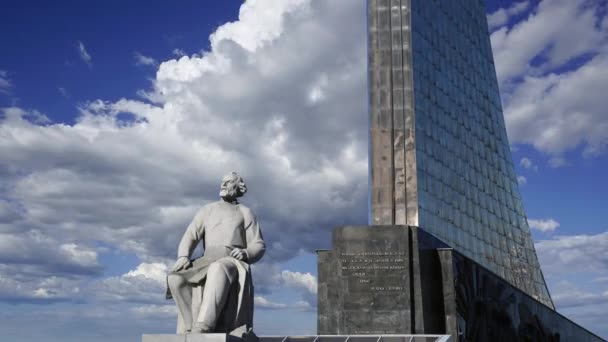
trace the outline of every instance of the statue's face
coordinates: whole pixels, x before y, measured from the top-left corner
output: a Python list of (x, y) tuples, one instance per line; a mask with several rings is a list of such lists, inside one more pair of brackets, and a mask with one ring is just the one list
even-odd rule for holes
[(238, 192), (238, 188), (237, 179), (234, 175), (226, 175), (222, 180), (219, 196), (223, 198), (235, 198)]

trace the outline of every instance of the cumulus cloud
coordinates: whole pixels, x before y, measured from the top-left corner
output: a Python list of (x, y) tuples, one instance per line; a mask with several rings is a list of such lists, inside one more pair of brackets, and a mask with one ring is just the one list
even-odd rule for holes
[(58, 87), (58, 90), (59, 92), (64, 98), (69, 99), (71, 97), (69, 92), (68, 92), (66, 88), (62, 87)]
[(281, 277), (285, 285), (289, 287), (300, 288), (307, 290), (310, 294), (317, 294), (317, 281), (316, 277), (309, 273), (291, 272), (293, 271), (285, 270), (281, 272)]
[(159, 63), (153, 58), (148, 56), (142, 55), (142, 54), (138, 52), (134, 52), (135, 65), (140, 66), (155, 66)]
[[(331, 228), (342, 224), (366, 222), (367, 202), (367, 126), (366, 99), (365, 6), (355, 2), (279, 1), (275, 2), (247, 2), (242, 6), (239, 20), (219, 27), (211, 37), (211, 49), (201, 54), (160, 62), (152, 89), (146, 90), (149, 102), (126, 98), (111, 102), (98, 100), (82, 104), (74, 124), (54, 123), (35, 110), (14, 107), (1, 110), (0, 125), (0, 232), (6, 236), (0, 258), (7, 266), (0, 269), (0, 275), (15, 282), (12, 286), (33, 282), (39, 277), (54, 275), (66, 280), (73, 279), (94, 296), (80, 294), (86, 300), (135, 302), (145, 306), (164, 305), (163, 266), (174, 260), (176, 246), (190, 220), (201, 206), (217, 199), (220, 179), (227, 172), (237, 170), (244, 176), (250, 191), (241, 201), (255, 210), (268, 245), (267, 259), (277, 264), (305, 251), (329, 246)], [(139, 258), (141, 265), (124, 274), (100, 279), (99, 244)], [(284, 280), (279, 269), (274, 269), (275, 276), (266, 283), (267, 290), (286, 283), (301, 294), (303, 302), (314, 302), (313, 275), (288, 271)], [(82, 42), (78, 42), (79, 54), (88, 65), (93, 60)], [(39, 296), (50, 296), (51, 287), (37, 291)], [(267, 297), (262, 281), (255, 289)], [(24, 287), (32, 297), (37, 288)]]
[(279, 303), (271, 301), (261, 296), (255, 296), (254, 299), (254, 304), (256, 308), (265, 309), (283, 309), (288, 307), (288, 305), (283, 303)]
[(602, 91), (608, 84), (608, 55), (599, 55), (577, 70), (566, 73), (535, 77), (527, 77), (524, 81), (513, 93), (506, 105), (506, 121), (513, 141), (532, 144), (537, 150), (548, 153), (557, 157), (554, 166), (558, 166), (564, 162), (560, 156), (565, 152), (573, 149), (578, 146), (583, 145), (585, 154), (590, 155), (600, 153), (604, 148), (608, 140), (608, 118), (604, 114), (605, 96)]
[(102, 267), (99, 263), (96, 250), (84, 245), (80, 245), (70, 242), (62, 242), (62, 241), (35, 230), (30, 231), (21, 233), (17, 232), (0, 233), (0, 263), (7, 265), (19, 265), (28, 269), (30, 273), (34, 272), (42, 276), (57, 275), (68, 275), (72, 274), (77, 275), (97, 275), (101, 273)]
[(160, 263), (141, 263), (137, 268), (125, 274), (126, 277), (133, 277), (142, 276), (145, 278), (150, 279), (159, 283), (164, 284), (166, 280), (166, 276), (168, 271), (167, 265)]
[(186, 52), (182, 49), (176, 48), (172, 50), (172, 54), (178, 57), (181, 57), (186, 55)]
[[(345, 217), (361, 222), (365, 220), (367, 184), (367, 145), (365, 101), (365, 27), (353, 24), (366, 15), (362, 6), (281, 1), (278, 9), (273, 9), (268, 27), (259, 22), (255, 13), (264, 14), (267, 3), (245, 3), (240, 21), (223, 26), (212, 36), (213, 50), (202, 56), (164, 62), (159, 68), (154, 90), (162, 102), (158, 105), (125, 99), (115, 102), (92, 102), (82, 108), (76, 124), (35, 125), (18, 115), (3, 119), (0, 149), (3, 162), (12, 165), (7, 180), (14, 183), (13, 197), (39, 222), (54, 223), (67, 230), (69, 225), (84, 225), (93, 238), (114, 243), (144, 256), (172, 256), (176, 240), (200, 205), (216, 199), (219, 181), (225, 172), (236, 169), (244, 176), (251, 190), (243, 200), (255, 210), (270, 243), (275, 243), (284, 259), (303, 249), (319, 248), (319, 231), (327, 233)], [(311, 105), (308, 94), (323, 73), (328, 83), (323, 106)], [(327, 27), (337, 18), (350, 26), (342, 32)], [(307, 47), (301, 45), (317, 32), (319, 37)], [(344, 53), (336, 58), (334, 51), (339, 43)], [(252, 35), (245, 28), (256, 25), (258, 34)], [(123, 113), (131, 114), (132, 120), (121, 120)]]
[[(597, 27), (598, 15), (598, 5), (585, 0), (550, 0), (540, 2), (527, 19), (519, 22), (511, 28), (503, 27), (492, 34), (491, 38), (496, 62), (497, 73), (501, 84), (509, 81), (514, 77), (518, 77), (525, 71), (538, 67), (544, 70), (561, 65), (579, 56), (600, 51), (602, 46), (606, 41), (606, 33), (602, 27)], [(562, 25), (568, 21), (571, 25)]]
[[(6, 254), (0, 249), (2, 279), (11, 279), (6, 288), (22, 286), (24, 296), (49, 296), (54, 291), (62, 298), (74, 297), (72, 290), (87, 282), (73, 277), (96, 277), (89, 288), (99, 301), (138, 303), (132, 312), (157, 317), (171, 314), (163, 298), (165, 265), (175, 258), (176, 243), (199, 207), (216, 199), (221, 175), (236, 169), (244, 176), (250, 191), (241, 201), (255, 210), (268, 244), (267, 260), (284, 261), (305, 250), (329, 247), (330, 230), (337, 225), (367, 222), (367, 119), (365, 6), (355, 1), (246, 1), (241, 8), (238, 21), (220, 26), (210, 38), (211, 50), (160, 63), (152, 89), (146, 90), (147, 101), (126, 98), (111, 102), (100, 100), (83, 104), (75, 124), (40, 122), (41, 113), (21, 108), (4, 109), (0, 122), (0, 192), (1, 232), (7, 236), (7, 248), (16, 253)], [(590, 61), (570, 74), (547, 73), (546, 69), (590, 51), (598, 51), (598, 27), (573, 41), (569, 34), (541, 34), (545, 24), (579, 32), (588, 25), (589, 10), (567, 11), (581, 2), (547, 1), (568, 8), (559, 11), (541, 3), (526, 22), (498, 30), (492, 38), (498, 52), (497, 63), (503, 83), (530, 69), (537, 72), (513, 89), (505, 107), (512, 141), (529, 143), (556, 156), (574, 144), (561, 136), (601, 148), (604, 132), (597, 106), (603, 83), (603, 55), (592, 56)], [(596, 256), (605, 250), (601, 236), (557, 237), (536, 244), (546, 273), (555, 274), (565, 265), (602, 265)], [(312, 274), (286, 271), (270, 266), (257, 265), (255, 270), (256, 290), (284, 285), (313, 297), (316, 291)], [(121, 275), (100, 279), (98, 243), (108, 245), (124, 253), (134, 253), (142, 264)], [(58, 285), (41, 287), (23, 286), (50, 274), (60, 274)], [(260, 290), (256, 305), (277, 308), (288, 308)], [(80, 56), (89, 66), (93, 59), (79, 41)], [(530, 61), (540, 52), (547, 60), (542, 66)], [(305, 297), (292, 305), (302, 307), (313, 303)], [(111, 317), (112, 310), (99, 310), (99, 317)], [(519, 41), (532, 32), (533, 44)], [(597, 101), (576, 102), (581, 94)], [(510, 54), (525, 67), (511, 65)], [(36, 252), (35, 260), (27, 255), (28, 251)], [(264, 266), (274, 272), (266, 277)], [(528, 88), (535, 97), (525, 97)], [(560, 107), (573, 98), (574, 104)]]
[(590, 329), (601, 336), (607, 336), (608, 332), (604, 323), (606, 313), (608, 309), (608, 291), (602, 280), (608, 272), (608, 260), (606, 252), (608, 248), (608, 231), (597, 234), (590, 234), (567, 236), (556, 236), (551, 239), (538, 241), (535, 246), (542, 269), (550, 289), (552, 298), (559, 312), (584, 327)]
[(8, 76), (8, 72), (4, 71), (5, 70), (0, 70), (0, 93), (8, 94), (10, 90), (12, 87), (12, 83)]
[(92, 293), (96, 298), (106, 301), (145, 303), (151, 305), (156, 305), (164, 310), (166, 303), (174, 304), (164, 299), (164, 295), (166, 288), (166, 279), (167, 265), (159, 263), (142, 263), (134, 269), (120, 276), (106, 278), (100, 282), (94, 283)]
[(608, 258), (606, 252), (608, 249), (608, 232), (592, 235), (555, 236), (552, 239), (542, 240), (534, 244), (545, 276), (552, 277), (585, 273), (604, 275), (608, 273)]
[(20, 271), (17, 269), (4, 266), (0, 268), (0, 300), (4, 302), (13, 303), (21, 303), (48, 304), (58, 302), (65, 302), (72, 301), (77, 302), (82, 300), (81, 289), (77, 280), (53, 276), (41, 279), (34, 277), (25, 277), (21, 275), (11, 276), (10, 271)]
[(529, 227), (532, 229), (538, 230), (542, 232), (552, 232), (556, 230), (560, 225), (559, 222), (555, 221), (556, 220), (549, 218), (551, 219), (538, 219), (540, 220), (532, 219), (528, 219)]
[(532, 160), (526, 157), (525, 157), (521, 159), (519, 165), (526, 169), (529, 169), (538, 170), (538, 166), (534, 164)]
[(602, 89), (608, 87), (608, 28), (597, 24), (606, 21), (605, 11), (601, 10), (601, 4), (585, 0), (547, 0), (539, 3), (530, 13), (526, 20), (521, 20), (510, 28), (505, 26), (495, 31), (491, 36), (498, 76), (502, 90), (507, 128), (511, 142), (529, 144), (538, 150), (549, 155), (549, 164), (554, 167), (567, 164), (564, 154), (581, 146), (585, 156), (590, 156), (604, 152), (608, 138), (608, 118), (604, 115), (605, 99)]
[(524, 176), (520, 176), (522, 175), (518, 176), (517, 177), (517, 181), (519, 185), (525, 185), (527, 182), (527, 178)]
[(86, 49), (85, 45), (80, 41), (78, 41), (77, 47), (80, 58), (90, 67), (92, 66), (92, 57)]
[(508, 23), (509, 19), (524, 12), (528, 9), (530, 5), (529, 1), (514, 2), (509, 8), (502, 8), (487, 16), (489, 30), (492, 31), (498, 27), (502, 26)]
[(177, 307), (172, 303), (169, 305), (145, 305), (133, 307), (129, 310), (133, 315), (141, 319), (158, 318), (168, 320), (174, 320), (177, 315)]
[(591, 305), (596, 305), (601, 304), (608, 303), (608, 291), (600, 293), (586, 292), (581, 290), (574, 287), (572, 287), (555, 293), (551, 296), (556, 306), (561, 309)]

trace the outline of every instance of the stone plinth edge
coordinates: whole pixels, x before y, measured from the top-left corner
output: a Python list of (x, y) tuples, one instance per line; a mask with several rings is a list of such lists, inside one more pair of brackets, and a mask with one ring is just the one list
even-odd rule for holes
[(142, 335), (142, 342), (245, 342), (246, 340), (241, 338), (226, 334), (218, 333), (212, 333), (210, 334), (146, 334)]

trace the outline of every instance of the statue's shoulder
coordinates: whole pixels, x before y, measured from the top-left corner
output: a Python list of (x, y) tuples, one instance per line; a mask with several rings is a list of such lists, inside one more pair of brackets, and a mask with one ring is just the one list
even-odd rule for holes
[(197, 214), (204, 215), (212, 211), (213, 211), (213, 209), (220, 205), (220, 201), (215, 201), (204, 205), (198, 210)]
[(238, 206), (242, 214), (246, 217), (253, 217), (254, 215), (253, 211), (248, 207), (240, 203), (239, 202)]

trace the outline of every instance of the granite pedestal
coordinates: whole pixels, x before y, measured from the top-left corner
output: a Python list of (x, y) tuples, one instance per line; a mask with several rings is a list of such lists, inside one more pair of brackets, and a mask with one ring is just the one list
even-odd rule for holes
[(333, 250), (318, 250), (318, 335), (431, 334), (450, 334), (455, 341), (570, 341), (597, 342), (604, 340), (563, 316), (548, 306), (537, 300), (471, 259), (456, 251), (439, 239), (420, 228), (411, 226), (349, 226), (336, 228), (333, 233)]
[(246, 340), (238, 337), (232, 336), (228, 334), (218, 333), (211, 333), (207, 334), (146, 334), (142, 335), (142, 342), (247, 342)]
[[(270, 336), (259, 336), (259, 342), (448, 342), (452, 341), (449, 335), (394, 335), (312, 335), (290, 336), (282, 336), (278, 335)], [(231, 336), (227, 336), (223, 334), (209, 334), (189, 335), (191, 339), (186, 335), (144, 335), (143, 342), (176, 342), (178, 341), (215, 342), (226, 341), (222, 338), (231, 338)], [(236, 338), (238, 341), (243, 339)]]

